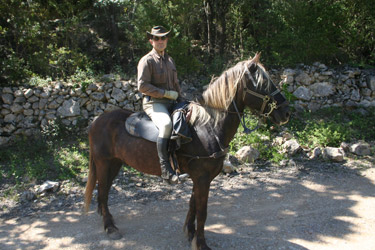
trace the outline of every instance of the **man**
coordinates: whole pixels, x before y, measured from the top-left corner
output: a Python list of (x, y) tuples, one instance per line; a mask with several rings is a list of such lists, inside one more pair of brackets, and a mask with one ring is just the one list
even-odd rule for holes
[(153, 48), (149, 53), (142, 57), (138, 64), (138, 90), (144, 95), (143, 102), (143, 109), (159, 129), (157, 141), (157, 150), (161, 168), (161, 177), (168, 181), (177, 179), (176, 173), (172, 169), (169, 159), (168, 149), (168, 145), (172, 130), (172, 123), (169, 111), (179, 96), (181, 96), (179, 82), (178, 84), (177, 73), (174, 61), (166, 52), (169, 31), (161, 26), (155, 26), (147, 34), (149, 41)]

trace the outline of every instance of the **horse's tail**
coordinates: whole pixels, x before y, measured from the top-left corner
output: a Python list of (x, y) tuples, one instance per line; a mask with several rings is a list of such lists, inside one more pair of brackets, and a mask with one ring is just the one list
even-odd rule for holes
[(97, 178), (96, 177), (96, 168), (95, 163), (93, 159), (92, 147), (90, 146), (89, 166), (89, 170), (88, 179), (86, 185), (84, 203), (84, 213), (87, 213), (89, 210), (90, 205), (92, 198), (92, 194), (95, 187)]

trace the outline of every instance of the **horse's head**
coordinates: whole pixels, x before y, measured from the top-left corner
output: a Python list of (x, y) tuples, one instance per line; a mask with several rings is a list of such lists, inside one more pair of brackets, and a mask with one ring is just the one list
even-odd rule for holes
[(289, 104), (287, 100), (273, 82), (261, 63), (259, 63), (259, 53), (254, 58), (244, 64), (245, 70), (244, 68), (242, 83), (243, 81), (242, 96), (245, 105), (251, 109), (257, 111), (259, 115), (265, 118), (269, 118), (274, 123), (280, 125), (287, 123), (290, 117)]

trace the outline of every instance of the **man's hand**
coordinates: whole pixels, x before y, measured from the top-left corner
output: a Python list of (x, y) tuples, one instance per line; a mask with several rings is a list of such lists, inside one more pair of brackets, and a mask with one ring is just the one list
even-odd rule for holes
[(167, 91), (169, 90), (165, 90), (164, 97), (172, 100), (176, 100), (178, 97), (178, 92), (171, 90)]

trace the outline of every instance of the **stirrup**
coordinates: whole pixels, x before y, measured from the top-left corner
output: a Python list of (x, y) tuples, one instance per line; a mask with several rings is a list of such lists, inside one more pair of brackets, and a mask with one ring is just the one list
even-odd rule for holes
[(180, 184), (186, 182), (186, 180), (190, 177), (189, 174), (186, 173), (179, 175), (177, 173), (175, 174), (171, 174), (168, 179), (166, 179), (162, 178), (164, 182), (165, 182), (172, 185), (180, 183)]

